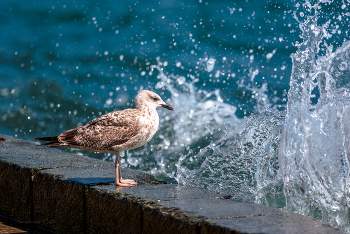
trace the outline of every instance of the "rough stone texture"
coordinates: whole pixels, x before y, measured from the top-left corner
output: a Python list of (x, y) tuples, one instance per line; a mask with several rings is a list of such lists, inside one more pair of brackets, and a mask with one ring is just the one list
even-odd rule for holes
[(201, 227), (201, 233), (205, 234), (228, 233), (263, 233), (278, 234), (282, 233), (287, 234), (305, 233), (310, 234), (336, 234), (345, 233), (340, 230), (331, 227), (327, 225), (308, 217), (296, 214), (273, 214), (275, 215), (260, 216), (246, 217), (231, 219), (209, 219), (204, 222)]
[[(1, 140), (0, 143), (0, 192), (0, 214), (22, 221), (30, 221), (31, 217), (31, 193), (32, 189), (31, 178), (33, 171), (30, 169), (16, 164), (11, 160), (6, 160), (12, 153), (12, 151), (7, 152), (6, 150), (9, 140), (14, 141), (19, 141), (12, 137), (0, 135)], [(9, 197), (14, 199), (8, 199)]]
[(142, 234), (155, 234), (174, 233), (195, 234), (200, 233), (200, 226), (205, 217), (198, 216), (194, 216), (185, 212), (181, 212), (180, 209), (172, 207), (164, 207), (157, 204), (150, 204), (144, 206), (143, 213), (143, 223)]
[(86, 213), (87, 233), (141, 233), (142, 227), (142, 205), (143, 201), (137, 201), (137, 199), (131, 199), (125, 196), (119, 194), (97, 191), (99, 190), (90, 190), (87, 195), (86, 204)]
[[(21, 221), (31, 221), (31, 213), (32, 185), (31, 180), (32, 172), (30, 169), (6, 162), (0, 161), (0, 214)], [(1, 148), (1, 142), (0, 145)]]
[[(137, 199), (131, 200), (121, 194), (116, 193), (116, 185), (107, 186), (115, 188), (111, 193), (105, 192), (100, 193), (96, 190), (88, 190), (89, 186), (95, 185), (101, 183), (114, 183), (114, 166), (95, 166), (93, 167), (80, 167), (58, 168), (43, 170), (39, 171), (34, 178), (33, 187), (34, 222), (43, 222), (42, 227), (61, 233), (83, 233), (87, 231), (89, 233), (109, 233), (113, 231), (115, 233), (128, 233), (131, 229), (133, 233), (138, 233), (141, 228), (141, 208)], [(142, 172), (126, 169), (122, 169), (122, 173), (125, 178), (135, 179), (138, 183), (157, 182), (155, 177)], [(123, 225), (121, 223), (133, 223), (133, 228)]]
[(77, 155), (65, 153), (59, 150), (45, 147), (35, 147), (38, 145), (33, 142), (20, 140), (10, 136), (0, 135), (0, 139), (6, 139), (0, 141), (0, 214), (21, 221), (31, 222), (35, 224), (38, 224), (33, 221), (33, 214), (34, 210), (33, 201), (33, 185), (32, 178), (38, 171), (45, 168), (62, 167), (77, 167), (84, 166), (107, 165), (112, 165), (109, 163)]
[[(177, 208), (167, 207), (157, 204), (158, 201), (180, 200), (191, 202), (191, 199), (218, 197), (221, 196), (217, 193), (208, 191), (202, 189), (176, 185), (162, 184), (154, 185), (150, 184), (146, 184), (128, 188), (111, 186), (93, 186), (92, 188), (106, 196), (111, 196), (116, 193), (121, 197), (124, 197), (133, 200), (140, 208), (140, 213), (142, 208), (142, 220), (141, 225), (142, 229), (142, 233), (174, 233), (174, 229), (178, 233), (198, 233), (203, 218), (199, 216), (182, 212)], [(117, 230), (117, 225), (115, 224), (120, 222), (115, 217), (107, 220), (92, 221), (88, 218), (88, 223), (96, 223), (92, 226), (98, 227), (102, 225), (103, 231), (112, 231), (110, 230), (105, 230), (106, 226), (115, 227), (114, 230)], [(98, 205), (98, 210), (106, 210), (104, 201)], [(88, 214), (87, 216), (90, 217), (89, 206), (93, 207), (87, 202)], [(95, 212), (91, 212), (91, 217), (96, 218)], [(98, 196), (90, 201), (95, 201), (101, 196)], [(109, 201), (115, 205), (116, 201)], [(117, 205), (114, 209), (120, 209)], [(90, 232), (91, 228), (88, 228), (88, 232)], [(140, 232), (129, 232), (132, 233), (141, 233)], [(87, 196), (90, 197), (90, 191)], [(136, 221), (134, 225), (138, 225)]]
[(21, 222), (17, 220), (11, 219), (5, 217), (0, 215), (0, 233), (3, 234), (17, 234), (21, 233), (32, 234), (56, 234), (52, 232), (39, 227), (36, 227), (31, 225), (30, 226), (28, 222)]
[[(109, 187), (114, 193), (116, 186), (114, 185), (115, 179), (115, 167), (110, 165), (103, 165), (101, 166), (79, 167), (56, 168), (52, 169), (41, 170), (40, 173), (45, 173), (53, 175), (67, 181), (80, 184), (92, 186), (97, 189)], [(157, 181), (156, 177), (143, 172), (124, 168), (120, 171), (122, 171), (123, 178), (136, 180), (139, 184), (154, 183), (152, 184), (164, 183)], [(124, 189), (130, 189), (128, 186)], [(101, 186), (98, 185), (101, 184)]]
[(310, 218), (295, 214), (288, 214), (279, 210), (252, 203), (231, 199), (226, 199), (217, 193), (184, 186), (163, 184), (154, 177), (142, 172), (126, 169), (122, 169), (123, 178), (136, 180), (140, 185), (129, 188), (108, 185), (114, 182), (114, 166), (106, 162), (43, 147), (37, 147), (34, 143), (0, 135), (0, 214), (31, 224), (61, 233), (190, 233), (332, 233), (342, 233), (342, 232)]
[(195, 215), (205, 216), (207, 218), (233, 218), (249, 216), (256, 216), (272, 214), (287, 213), (280, 210), (249, 202), (243, 202), (238, 200), (232, 199), (225, 199), (217, 198), (211, 199), (197, 199), (189, 200), (167, 201), (162, 201), (158, 203), (168, 207), (176, 207), (186, 212), (190, 212)]
[(87, 157), (74, 154), (66, 153), (60, 150), (43, 146), (39, 146), (35, 142), (19, 140), (8, 136), (0, 135), (0, 138), (5, 138), (7, 141), (0, 141), (0, 161), (4, 161), (19, 165), (23, 167), (26, 167), (38, 170), (47, 168), (70, 167), (92, 166), (97, 165), (111, 165), (112, 163), (94, 159)]
[(212, 191), (203, 190), (203, 189), (177, 185), (173, 184), (160, 184), (156, 185), (152, 184), (144, 184), (129, 188), (127, 187), (117, 187), (117, 192), (115, 186), (95, 186), (92, 188), (98, 189), (102, 189), (109, 192), (115, 192), (122, 193), (128, 196), (136, 197), (145, 199), (149, 201), (159, 201), (182, 200), (203, 198), (213, 198), (222, 197), (222, 195)]
[(44, 228), (60, 233), (84, 233), (85, 213), (85, 187), (82, 185), (73, 183), (73, 182), (63, 180), (47, 173), (43, 173), (39, 172), (34, 178), (33, 185), (33, 192), (34, 222)]

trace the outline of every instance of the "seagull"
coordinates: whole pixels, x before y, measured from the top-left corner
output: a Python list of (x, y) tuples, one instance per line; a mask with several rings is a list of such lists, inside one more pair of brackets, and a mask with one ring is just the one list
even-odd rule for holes
[(40, 145), (45, 145), (49, 147), (66, 147), (105, 153), (113, 153), (116, 155), (115, 166), (115, 183), (117, 186), (130, 187), (138, 184), (135, 180), (122, 179), (120, 164), (120, 154), (126, 150), (131, 150), (142, 146), (152, 139), (158, 128), (159, 124), (159, 117), (156, 108), (161, 107), (174, 111), (173, 106), (164, 102), (158, 94), (147, 90), (143, 90), (136, 96), (133, 108), (108, 113), (90, 121), (84, 126), (62, 132), (59, 136), (43, 137), (36, 138), (33, 140), (47, 141), (51, 141)]

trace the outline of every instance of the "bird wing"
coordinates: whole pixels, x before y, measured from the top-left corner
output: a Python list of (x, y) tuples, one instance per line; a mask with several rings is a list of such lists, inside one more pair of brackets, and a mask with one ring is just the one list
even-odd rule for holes
[(125, 143), (134, 137), (138, 135), (141, 127), (136, 117), (136, 113), (134, 109), (129, 109), (122, 111), (115, 111), (99, 117), (89, 122), (84, 126), (74, 129), (63, 132), (59, 137), (59, 142), (64, 142), (73, 147), (76, 146), (81, 146), (97, 150), (106, 150), (114, 146), (120, 145)]

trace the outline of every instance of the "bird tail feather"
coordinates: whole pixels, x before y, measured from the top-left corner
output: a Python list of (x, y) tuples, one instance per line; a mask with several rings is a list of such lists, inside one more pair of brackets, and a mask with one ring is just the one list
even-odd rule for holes
[(49, 137), (42, 137), (34, 138), (34, 140), (47, 141), (53, 141), (57, 142), (58, 140), (58, 136), (51, 136)]
[(42, 137), (34, 138), (34, 140), (45, 141), (50, 141), (50, 142), (38, 145), (38, 146), (42, 146), (45, 145), (49, 147), (62, 147), (62, 143), (58, 141), (58, 136), (52, 136), (48, 137)]

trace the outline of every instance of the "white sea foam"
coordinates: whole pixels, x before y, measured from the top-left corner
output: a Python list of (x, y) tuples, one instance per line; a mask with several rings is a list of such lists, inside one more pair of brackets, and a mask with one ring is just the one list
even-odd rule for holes
[[(301, 20), (294, 14), (299, 23), (302, 41), (294, 43), (298, 49), (296, 53), (292, 55), (293, 67), (288, 95), (288, 103), (286, 113), (271, 109), (265, 109), (271, 105), (266, 94), (266, 88), (263, 84), (260, 89), (250, 86), (255, 96), (260, 98), (256, 105), (256, 114), (248, 118), (238, 138), (225, 138), (201, 148), (199, 152), (191, 150), (185, 155), (181, 156), (177, 164), (177, 171), (171, 174), (179, 183), (206, 188), (263, 204), (284, 209), (290, 212), (295, 212), (313, 217), (349, 232), (350, 185), (350, 152), (350, 70), (350, 42), (346, 41), (335, 50), (327, 42), (333, 35), (340, 32), (332, 29), (336, 23), (331, 24), (331, 20), (325, 20), (323, 25), (318, 25), (319, 13), (323, 6), (324, 1), (315, 4), (305, 1)], [(199, 166), (191, 169), (189, 161), (197, 157), (205, 158)], [(252, 68), (249, 74), (252, 82), (259, 71)], [(275, 50), (265, 57), (270, 60)], [(204, 108), (200, 107), (200, 111), (208, 111)], [(348, 14), (343, 12), (344, 18)], [(180, 135), (184, 133), (183, 128)]]

